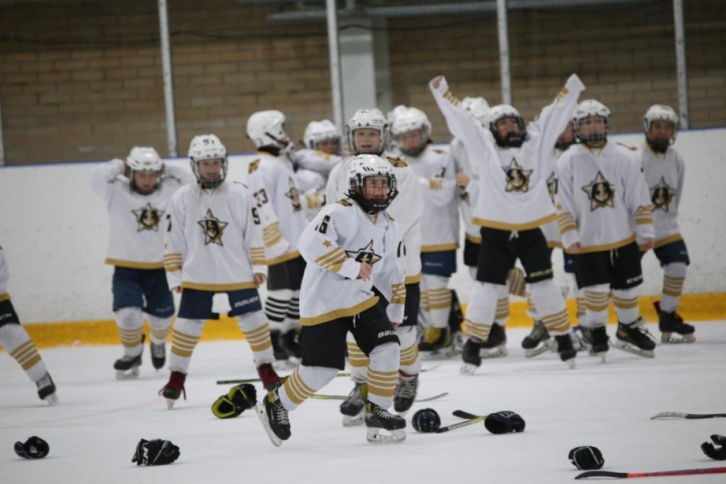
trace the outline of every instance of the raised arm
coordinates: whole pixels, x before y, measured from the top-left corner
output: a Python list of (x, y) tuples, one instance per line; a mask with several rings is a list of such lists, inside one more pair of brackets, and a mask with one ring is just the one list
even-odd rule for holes
[(113, 198), (113, 189), (114, 181), (118, 176), (123, 174), (125, 170), (125, 164), (123, 160), (119, 159), (114, 159), (107, 162), (100, 164), (91, 170), (89, 177), (89, 182), (92, 190), (100, 196), (108, 206)]
[(565, 85), (551, 104), (543, 108), (536, 120), (528, 125), (528, 134), (537, 146), (537, 153), (541, 159), (546, 159), (546, 154), (551, 152), (558, 138), (572, 118), (581, 92), (585, 90), (585, 86), (576, 74), (572, 74), (568, 79)]

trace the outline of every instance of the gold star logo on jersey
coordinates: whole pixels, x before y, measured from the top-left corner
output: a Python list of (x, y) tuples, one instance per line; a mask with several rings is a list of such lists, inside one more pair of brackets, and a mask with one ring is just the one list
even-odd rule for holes
[(669, 186), (663, 176), (659, 183), (651, 189), (652, 194), (651, 199), (656, 209), (660, 209), (669, 212), (669, 207), (675, 196), (676, 192), (673, 188)]
[(321, 244), (328, 248), (332, 246), (332, 242), (330, 240), (326, 240)]
[(137, 222), (137, 232), (148, 231), (154, 231), (158, 232), (160, 222), (164, 211), (154, 208), (149, 202), (145, 206), (137, 210), (132, 210), (132, 212), (136, 218)]
[(554, 204), (554, 198), (557, 193), (558, 189), (558, 181), (556, 177), (556, 174), (553, 172), (550, 176), (547, 181), (547, 185), (548, 191), (553, 202)]
[(213, 215), (211, 209), (208, 209), (205, 218), (199, 221), (198, 224), (202, 227), (205, 238), (205, 246), (211, 243), (223, 246), (222, 237), (225, 229), (228, 223), (222, 222)]
[(602, 173), (599, 170), (594, 180), (588, 185), (581, 188), (588, 196), (591, 202), (591, 212), (598, 208), (614, 207), (614, 202), (615, 188), (613, 184), (609, 183)]
[(364, 262), (372, 266), (372, 265), (381, 260), (381, 256), (377, 255), (374, 251), (373, 244), (373, 239), (365, 248), (360, 249), (357, 251), (346, 251), (346, 256), (353, 258), (358, 262), (362, 263)]
[(505, 172), (507, 180), (507, 186), (505, 190), (507, 192), (528, 192), (530, 177), (533, 171), (534, 170), (525, 170), (520, 166), (515, 158), (512, 158), (512, 160), (508, 167), (502, 167)]
[(293, 211), (297, 212), (303, 209), (300, 200), (300, 193), (295, 184), (293, 178), (289, 178), (289, 183), (290, 187), (289, 191), (285, 193), (286, 197), (290, 198), (293, 207)]

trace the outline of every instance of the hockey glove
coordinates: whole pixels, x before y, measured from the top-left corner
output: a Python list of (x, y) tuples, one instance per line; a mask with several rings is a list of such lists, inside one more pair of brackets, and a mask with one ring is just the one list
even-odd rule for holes
[(49, 454), (49, 446), (47, 442), (41, 438), (36, 436), (32, 436), (27, 439), (25, 443), (17, 442), (14, 445), (14, 450), (18, 456), (28, 459), (36, 459), (43, 458)]
[(600, 450), (592, 446), (581, 446), (570, 450), (568, 457), (574, 466), (581, 470), (593, 470), (602, 468), (604, 464), (604, 459)]
[(412, 418), (412, 423), (413, 427), (417, 432), (426, 433), (432, 433), (439, 429), (441, 425), (440, 417), (434, 409), (430, 408), (426, 408), (417, 411)]
[(714, 443), (708, 442), (704, 442), (701, 446), (702, 451), (709, 457), (715, 460), (726, 460), (726, 437), (719, 435), (711, 435), (711, 439)]
[(167, 440), (163, 440), (157, 439), (149, 441), (141, 439), (136, 448), (136, 451), (132, 459), (132, 463), (136, 463), (139, 467), (140, 465), (149, 466), (164, 465), (173, 463), (180, 455), (179, 447)]
[(525, 428), (525, 422), (519, 414), (511, 411), (503, 411), (490, 414), (485, 419), (484, 424), (487, 430), (494, 434), (500, 434), (516, 432), (522, 432)]
[(256, 391), (254, 386), (250, 384), (241, 384), (230, 389), (227, 395), (220, 396), (212, 405), (212, 411), (214, 415), (221, 419), (232, 418), (239, 416), (244, 410), (252, 408), (256, 405)]

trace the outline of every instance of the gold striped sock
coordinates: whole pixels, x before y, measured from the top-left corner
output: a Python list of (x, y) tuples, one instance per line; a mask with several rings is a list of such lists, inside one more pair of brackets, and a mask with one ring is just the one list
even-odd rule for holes
[(14, 349), (10, 354), (18, 363), (22, 367), (25, 372), (42, 360), (33, 341), (29, 340)]
[(638, 297), (630, 298), (621, 298), (616, 296), (613, 298), (614, 302), (614, 306), (619, 309), (633, 309), (638, 307)]
[(368, 370), (367, 379), (368, 393), (371, 394), (382, 397), (393, 397), (397, 383), (398, 377), (398, 371), (390, 371), (390, 372), (374, 370), (369, 367)]
[(172, 332), (172, 345), (171, 352), (179, 357), (190, 358), (196, 345), (199, 341), (200, 337), (186, 334), (179, 331), (175, 328)]
[(349, 363), (352, 367), (366, 367), (370, 364), (370, 359), (365, 355), (355, 342), (346, 341), (346, 345), (347, 344)]
[(610, 300), (610, 293), (597, 292), (585, 290), (585, 301), (586, 309), (596, 312), (601, 312), (607, 310)]
[(297, 367), (290, 376), (286, 378), (283, 385), (287, 395), (294, 404), (299, 405), (312, 396), (315, 391), (306, 385), (299, 373), (299, 369)]
[(407, 348), (400, 350), (400, 366), (411, 366), (415, 364), (419, 355), (418, 347), (418, 343), (414, 341), (414, 344)]
[(482, 341), (487, 341), (493, 324), (483, 324), (475, 323), (470, 320), (466, 319), (465, 324), (469, 336), (475, 337)]
[(566, 308), (558, 313), (542, 317), (542, 321), (545, 326), (550, 333), (555, 334), (563, 334), (570, 330), (570, 323)]
[(663, 285), (663, 294), (672, 297), (677, 298), (681, 296), (684, 283), (686, 277), (674, 277), (665, 275)]
[(505, 321), (509, 316), (510, 306), (508, 297), (502, 298), (497, 299), (497, 304), (495, 316), (495, 321)]
[(143, 332), (143, 326), (138, 328), (132, 329), (118, 328), (119, 333), (122, 344), (124, 347), (131, 348), (138, 346), (142, 342), (141, 340)]
[(252, 351), (255, 352), (260, 352), (272, 347), (269, 325), (266, 321), (263, 325), (253, 330), (247, 331), (242, 331), (249, 344)]

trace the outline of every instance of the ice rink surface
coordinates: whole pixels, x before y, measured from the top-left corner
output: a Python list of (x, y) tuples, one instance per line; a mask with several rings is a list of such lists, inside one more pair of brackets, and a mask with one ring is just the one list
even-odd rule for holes
[[(218, 379), (256, 377), (247, 343), (240, 341), (200, 343), (194, 354), (186, 384), (187, 398), (168, 412), (164, 399), (156, 394), (168, 379), (168, 371), (154, 372), (146, 350), (139, 380), (116, 382), (111, 364), (122, 354), (120, 346), (45, 349), (41, 353), (57, 385), (61, 406), (51, 407), (37, 399), (34, 386), (6, 352), (0, 356), (0, 482), (5, 484), (52, 483), (128, 484), (133, 483), (332, 483), (517, 483), (540, 484), (569, 482), (579, 473), (566, 458), (570, 448), (593, 444), (603, 452), (606, 471), (639, 472), (726, 466), (703, 455), (699, 447), (712, 433), (726, 434), (726, 419), (655, 421), (648, 419), (659, 412), (726, 413), (726, 322), (697, 323), (696, 344), (659, 346), (652, 361), (611, 348), (605, 364), (580, 352), (576, 370), (569, 370), (552, 352), (528, 361), (519, 346), (528, 329), (508, 329), (509, 357), (485, 361), (475, 376), (459, 375), (460, 359), (453, 359), (421, 375), (420, 398), (448, 391), (450, 395), (437, 401), (415, 405), (409, 415), (406, 443), (398, 445), (373, 445), (366, 442), (364, 427), (343, 428), (336, 401), (309, 400), (291, 414), (292, 438), (280, 448), (273, 447), (252, 410), (235, 419), (219, 420), (211, 414), (210, 405), (230, 387), (215, 384)], [(527, 421), (525, 433), (493, 436), (480, 423), (444, 434), (417, 434), (409, 425), (414, 411), (428, 406), (437, 410), (445, 426), (461, 420), (450, 415), (456, 408), (480, 415), (501, 410), (515, 410)], [(170, 466), (138, 467), (130, 461), (140, 438), (170, 440), (181, 448), (181, 458)], [(50, 456), (37, 461), (22, 460), (13, 453), (13, 443), (33, 435), (39, 435), (50, 443)], [(645, 482), (726, 483), (723, 475), (650, 478)], [(352, 385), (347, 378), (338, 378), (320, 393), (347, 394)], [(608, 326), (609, 337), (614, 338), (615, 326)], [(659, 336), (656, 326), (649, 325), (650, 331)], [(424, 362), (424, 368), (431, 368), (435, 362)]]

